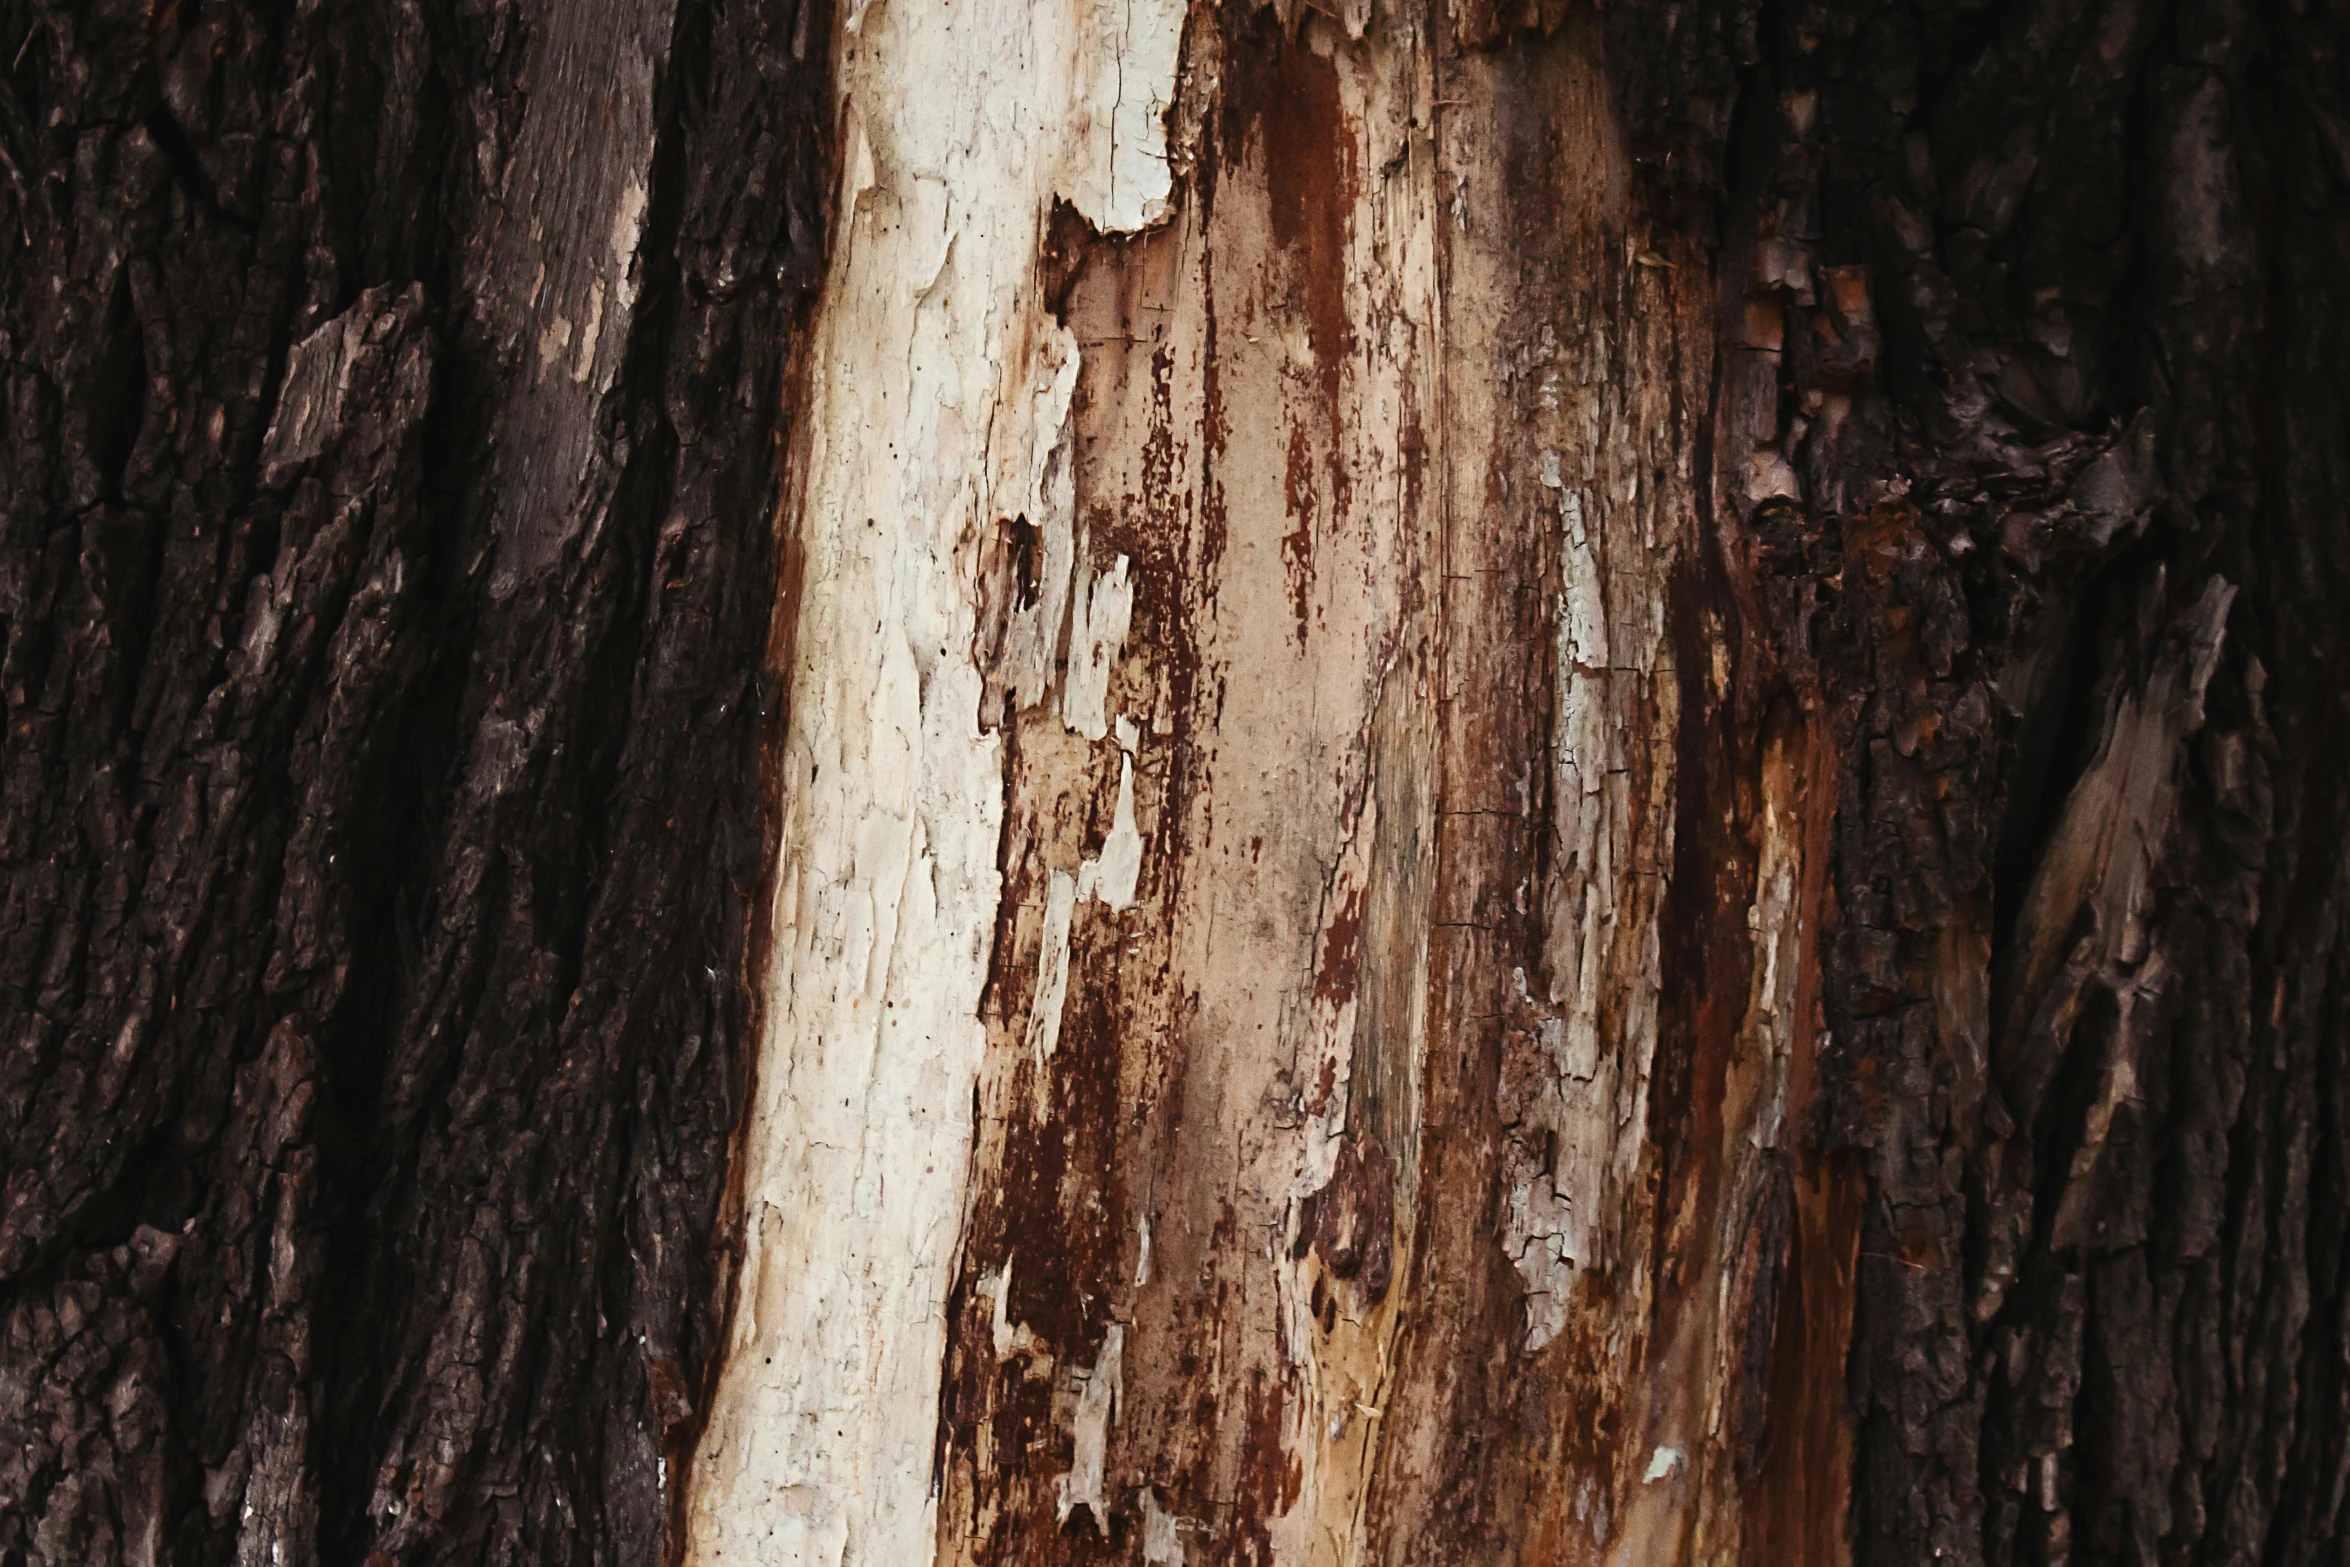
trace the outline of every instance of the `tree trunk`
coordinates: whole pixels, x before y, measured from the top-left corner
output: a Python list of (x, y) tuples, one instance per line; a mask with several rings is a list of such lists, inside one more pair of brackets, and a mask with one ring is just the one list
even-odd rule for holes
[(714, 1226), (744, 1080), (746, 1006), (735, 980), (765, 837), (756, 788), (782, 391), (802, 288), (821, 273), (825, 15), (789, 4), (500, 6), (10, 4), (0, 25), (0, 306), (6, 430), (0, 489), (5, 657), (5, 1203), (0, 1205), (6, 1377), (0, 1380), (0, 1560), (96, 1564), (658, 1560), (681, 1426), (714, 1342), (709, 1302), (726, 1275)]
[(0, 823), (0, 1563), (1363, 1563), (2334, 1563), (2350, 1553), (2350, 728), (2349, 11), (2325, 0), (1638, 4), (923, 0), (414, 0), (394, 4), (0, 3), (0, 696), (8, 723)]

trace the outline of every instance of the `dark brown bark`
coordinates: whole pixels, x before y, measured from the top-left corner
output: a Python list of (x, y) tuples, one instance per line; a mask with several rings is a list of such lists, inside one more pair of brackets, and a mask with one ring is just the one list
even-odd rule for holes
[[(656, 1562), (709, 1378), (726, 1276), (723, 1192), (748, 1061), (747, 952), (766, 848), (758, 748), (775, 717), (766, 645), (783, 563), (773, 527), (798, 317), (824, 261), (832, 17), (817, 0), (288, 6), (0, 4), (0, 882), (0, 1562)], [(1733, 624), (1739, 652), (1723, 692), (1685, 671), (1682, 816), (1736, 827), (1680, 839), (1669, 963), (1744, 983), (1756, 769), (1791, 754), (1835, 800), (1809, 1119), (1740, 1226), (1746, 1374), (1733, 1402), (1754, 1561), (2325, 1563), (2350, 1555), (2350, 944), (2350, 367), (2350, 13), (2336, 0), (1625, 4), (1578, 16), (1545, 2), (1446, 12), (1442, 79), (1505, 82), (1537, 149), (1562, 27), (1599, 30), (1648, 228), (1720, 280), (1713, 406), (1689, 420), (1715, 473), (1712, 554), (1674, 589), (1673, 614)], [(1397, 1559), (1509, 1561), (1543, 1474), (1499, 1434), (1566, 1422), (1500, 1348), (1517, 1286), (1474, 1222), (1425, 1263), (1429, 1300), (1479, 1302), (1412, 1341), (1450, 1376), (1444, 1470), (1372, 1494)], [(1507, 710), (1490, 749), (1536, 757), (1549, 643), (1541, 545), (1502, 538), (1475, 590), (1498, 634), (1449, 724)], [(1656, 1066), (1667, 1183), (1706, 1180), (1698, 1095), (1744, 996), (1671, 997)], [(1441, 1114), (1490, 1138), (1506, 1025), (1464, 982)], [(1458, 935), (1539, 835), (1497, 812), (1436, 899)], [(1131, 1529), (1044, 1521), (1064, 1452), (1037, 1446), (1026, 1549), (1135, 1558)], [(1335, 1199), (1310, 1227), (1384, 1298), (1385, 1244)], [(1235, 94), (1297, 64), (1253, 17), (1224, 28)], [(1496, 983), (1520, 957), (1506, 910), (1467, 966)], [(1569, 282), (1529, 273), (1528, 297), (1564, 315)], [(1488, 1177), (1467, 1137), (1432, 1154)], [(1758, 452), (1792, 481), (1755, 501)], [(1054, 1441), (1043, 1388), (1020, 1432)]]
[(116, 1), (0, 7), (0, 617), (7, 733), (1, 839), (0, 1561), (61, 1562), (654, 1561), (668, 1506), (661, 1463), (706, 1369), (721, 1271), (714, 1233), (744, 1066), (743, 938), (762, 836), (756, 775), (784, 363), (822, 248), (820, 123), (827, 14), (814, 0), (728, 5), (157, 5)]
[[(1852, 1553), (1859, 1562), (2337, 1561), (2346, 1549), (2345, 1330), (2344, 880), (2350, 467), (2342, 311), (2350, 292), (2350, 13), (2326, 4), (2047, 4), (1691, 7), (1664, 29), (1642, 8), (1610, 8), (1612, 60), (1660, 197), (1689, 212), (1718, 168), (1725, 286), (1717, 453), (1775, 446), (1800, 475), (1801, 493), (1719, 521), (1755, 598), (1749, 631), (1779, 665), (1789, 697), (1831, 713), (1843, 770), (1822, 1042), (1823, 1100), (1808, 1157), (1865, 1174), (1848, 1393), (1858, 1435)], [(1785, 311), (1783, 352), (1743, 348), (1755, 302)], [(2176, 799), (2124, 795), (2125, 760)], [(2136, 906), (2114, 894), (2144, 864)]]

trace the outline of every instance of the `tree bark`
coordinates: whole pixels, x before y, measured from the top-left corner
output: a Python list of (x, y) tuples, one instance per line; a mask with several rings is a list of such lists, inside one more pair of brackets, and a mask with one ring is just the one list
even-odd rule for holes
[(821, 270), (825, 13), (797, 6), (147, 5), (8, 5), (0, 102), (0, 350), (7, 386), (0, 506), (5, 657), (5, 1202), (0, 1211), (7, 1373), (0, 1392), (0, 1560), (50, 1562), (655, 1561), (666, 1527), (679, 1430), (713, 1346), (709, 1301), (725, 1277), (715, 1227), (744, 1075), (745, 1001), (735, 980), (765, 836), (757, 779), (782, 391), (803, 292)]
[(2321, 1563), (2350, 1552), (2350, 1078), (2344, 1077), (2350, 550), (2350, 12), (2320, 0), (1388, 5), (731, 0), (176, 6), (0, 5), (0, 697), (7, 715), (0, 927), (0, 1561), (136, 1563)]

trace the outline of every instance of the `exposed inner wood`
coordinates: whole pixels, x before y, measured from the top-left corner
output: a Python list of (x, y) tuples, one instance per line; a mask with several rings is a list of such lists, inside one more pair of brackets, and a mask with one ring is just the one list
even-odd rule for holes
[[(743, 1144), (743, 1250), (729, 1347), (693, 1474), (688, 1560), (923, 1560), (934, 1532), (932, 1475), (947, 1295), (955, 1276), (985, 1035), (979, 1012), (1001, 895), (1005, 747), (982, 697), (998, 689), (1026, 708), (1050, 692), (1075, 723), (1100, 733), (1098, 681), (1115, 659), (1123, 581), (1073, 574), (1070, 407), (1082, 350), (1045, 306), (1042, 253), (1052, 203), (1066, 201), (1097, 229), (1132, 230), (1160, 217), (1170, 188), (1162, 115), (1173, 94), (1181, 10), (995, 4), (934, 12), (892, 4), (851, 9), (836, 54), (841, 146), (840, 230), (809, 348), (806, 415), (786, 504), (797, 531), (781, 832), (760, 1056)], [(1072, 585), (1079, 618), (1074, 679), (1057, 667)], [(1133, 883), (1114, 866), (1085, 889), (1114, 900)], [(1032, 1042), (1041, 1061), (1054, 1044), (1048, 1026)]]
[(746, 1141), (746, 1250), (729, 1357), (694, 1479), (692, 1560), (1016, 1561), (1142, 1539), (1149, 1560), (1401, 1561), (1468, 1528), (1523, 1540), (1545, 1561), (1734, 1556), (1792, 1201), (1785, 1128), (1807, 1086), (1828, 796), (1821, 724), (1794, 717), (1725, 757), (1739, 653), (1727, 586), (1705, 543), (1698, 431), (1714, 375), (1710, 271), (1634, 221), (1591, 26), (1497, 55), (1437, 55), (1413, 18), (1200, 10), (1157, 84), (1178, 180), (1105, 220), (1066, 179), (1096, 51), (1128, 46), (1083, 12), (871, 9), (843, 42), (844, 224), (818, 318), (798, 490), (801, 568), (767, 1034)]

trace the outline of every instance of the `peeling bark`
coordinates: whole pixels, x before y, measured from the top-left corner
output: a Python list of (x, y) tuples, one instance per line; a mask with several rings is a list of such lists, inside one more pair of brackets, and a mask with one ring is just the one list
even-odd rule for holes
[(2350, 215), (2349, 14), (2315, 0), (1915, 0), (1859, 5), (898, 0), (280, 7), (0, 6), (0, 309), (6, 1062), (0, 1126), (0, 1560), (165, 1562), (2005, 1563), (2340, 1560), (2350, 1473), (2343, 966)]
[[(953, 965), (832, 961), (939, 1032), (978, 1020), (912, 1102), (951, 1123), (890, 1155), (852, 1089), (821, 1121), (855, 1167), (793, 1197), (927, 1259), (890, 1310), (856, 1318), (839, 1357), (944, 1354), (943, 1403), (918, 1373), (887, 1401), (802, 1399), (871, 1423), (903, 1456), (794, 1491), (812, 1515), (850, 1507), (824, 1559), (1047, 1560), (1909, 1560), (2064, 1556), (2071, 1491), (2120, 1483), (2070, 1468), (2074, 1428), (2123, 1395), (2085, 1382), (2086, 1291), (2158, 1177), (2113, 1184), (2138, 1137), (2175, 962), (2154, 938), (2196, 777), (2191, 761), (2248, 587), (2192, 537), (2193, 435), (2106, 346), (2114, 277), (2185, 245), (2208, 271), (2241, 251), (2218, 87), (2196, 84), (2178, 122), (2201, 162), (2100, 207), (2076, 195), (2121, 145), (2095, 106), (2138, 88), (2154, 18), (2056, 8), (1968, 25), (1930, 13), (1479, 12), (1240, 7), (1193, 13), (1166, 123), (1174, 181), (1162, 223), (1135, 237), (1057, 206), (1058, 141), (1090, 113), (1040, 115), (1008, 174), (944, 197), (955, 288), (984, 202), (1011, 201), (999, 318), (960, 333), (965, 380), (1020, 383), (1021, 342), (1057, 344), (969, 458), (939, 443), (921, 410), (860, 409), (858, 462), (912, 476), (931, 500), (883, 527), (899, 587), (946, 598), (916, 761), (879, 764), (917, 834), (997, 837), (989, 872), (932, 871), (970, 896)], [(957, 16), (966, 68), (1058, 109), (1057, 21)], [(850, 227), (822, 310), (901, 356)], [(2107, 1501), (2093, 1552), (2176, 1550), (2175, 1538), (2140, 1499)], [(790, 1321), (736, 1340), (801, 1388), (833, 1374)], [(784, 835), (785, 892), (853, 828), (855, 810)], [(796, 1082), (834, 1048), (822, 1030), (770, 1037), (761, 1075)], [(843, 113), (878, 93), (921, 52), (900, 31), (895, 58), (857, 48)], [(840, 1242), (818, 1227), (759, 1267), (784, 1278), (837, 1268)], [(918, 158), (851, 177), (852, 201), (906, 200), (924, 178)], [(936, 751), (927, 703), (977, 682), (973, 726)], [(2051, 777), (2048, 701), (2079, 713), (2077, 777)], [(2265, 302), (2217, 276), (2202, 286), (2217, 327)], [(797, 691), (839, 667), (802, 614)], [(918, 1158), (925, 1208), (867, 1207)], [(2135, 640), (2110, 649), (2089, 626), (2135, 601)], [(819, 1123), (787, 1115), (748, 1134), (790, 1150)], [(2240, 328), (2204, 349), (2230, 375), (2253, 364)], [(771, 1505), (720, 1469), (697, 1480), (741, 1507)], [(922, 795), (988, 820), (943, 832)], [(1005, 428), (1024, 490), (990, 478)], [(778, 1006), (817, 978), (800, 966), (773, 981)]]

